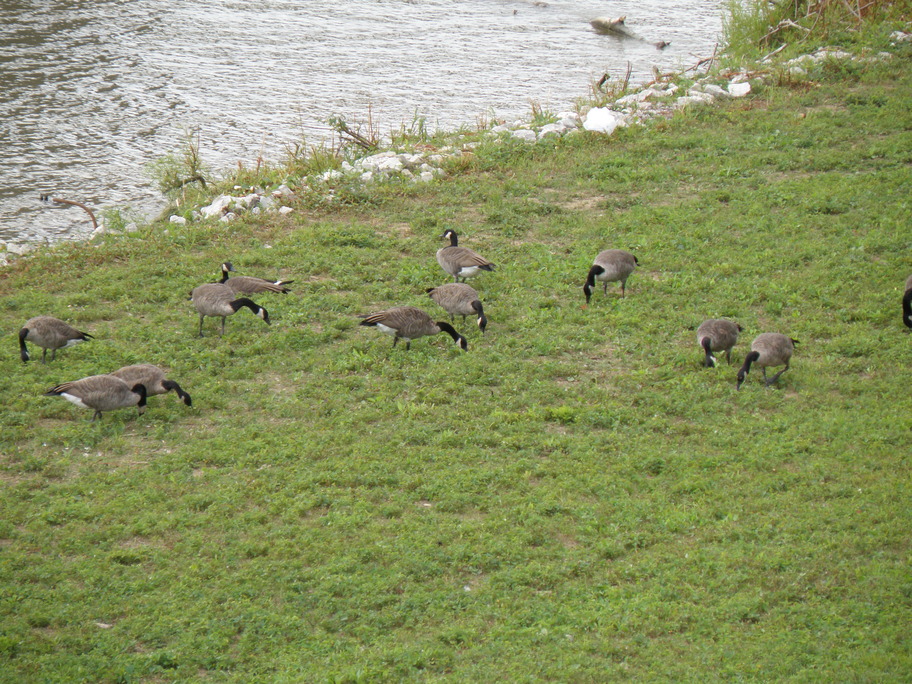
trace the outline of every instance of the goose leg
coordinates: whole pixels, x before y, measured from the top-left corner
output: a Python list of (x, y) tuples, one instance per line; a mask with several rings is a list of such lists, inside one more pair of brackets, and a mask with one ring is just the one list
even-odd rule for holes
[(729, 348), (726, 352), (726, 359), (728, 364), (731, 365), (731, 348)]
[(199, 330), (198, 337), (202, 338), (203, 336), (203, 331), (202, 333), (203, 326), (204, 316), (200, 314), (199, 321)]
[(100, 410), (96, 410), (91, 421), (89, 422), (94, 422), (97, 420), (101, 420), (101, 412)]
[(779, 378), (788, 368), (787, 367), (773, 375), (770, 379), (766, 381), (766, 385), (768, 386), (776, 382)]
[(225, 330), (225, 326), (227, 318), (228, 317), (223, 316), (222, 319), (221, 331), (220, 336), (221, 338), (224, 334)]
[(47, 349), (45, 348), (43, 351), (42, 360), (42, 364), (46, 364)]

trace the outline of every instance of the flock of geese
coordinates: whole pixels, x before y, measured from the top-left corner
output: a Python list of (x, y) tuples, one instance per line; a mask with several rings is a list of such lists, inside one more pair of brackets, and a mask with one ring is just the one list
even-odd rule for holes
[[(436, 252), (436, 261), (455, 281), (426, 291), (432, 300), (450, 315), (450, 322), (436, 321), (422, 309), (412, 306), (398, 306), (360, 317), (360, 325), (374, 327), (393, 337), (393, 346), (403, 339), (408, 351), (412, 340), (441, 333), (447, 333), (462, 350), (468, 350), (467, 340), (451, 324), (455, 316), (474, 316), (483, 335), (488, 322), (477, 291), (465, 283), (465, 279), (495, 270), (495, 265), (473, 250), (459, 246), (457, 233), (450, 228), (441, 235), (451, 243)], [(79, 407), (94, 411), (92, 421), (100, 419), (103, 412), (135, 406), (141, 415), (145, 410), (147, 397), (173, 391), (185, 405), (192, 406), (191, 397), (161, 369), (151, 364), (125, 366), (111, 373), (91, 376), (57, 385), (44, 396), (61, 396)], [(264, 293), (288, 294), (290, 281), (275, 281), (247, 276), (228, 276), (235, 270), (229, 261), (221, 265), (222, 280), (201, 285), (192, 290), (190, 297), (199, 315), (199, 337), (203, 337), (203, 324), (206, 317), (221, 317), (220, 336), (224, 334), (227, 317), (246, 307), (270, 325), (268, 311), (245, 295)], [(737, 375), (738, 391), (754, 365), (762, 370), (764, 386), (772, 385), (788, 370), (797, 341), (781, 333), (767, 332), (757, 335)], [(28, 320), (19, 332), (20, 359), (24, 362), (31, 360), (26, 342), (43, 348), (42, 363), (47, 363), (47, 351), (51, 350), (51, 361), (55, 360), (57, 350), (89, 340), (94, 337), (52, 316), (38, 316)], [(588, 305), (597, 281), (602, 283), (606, 295), (608, 283), (620, 282), (622, 298), (626, 296), (626, 282), (639, 263), (634, 254), (618, 249), (611, 249), (598, 253), (582, 288)], [(728, 319), (708, 319), (699, 326), (696, 333), (697, 342), (704, 354), (703, 366), (716, 367), (716, 353), (724, 352), (728, 363), (743, 327)], [(912, 332), (912, 276), (908, 276), (902, 302), (903, 322)], [(767, 369), (781, 366), (781, 370), (767, 378)]]

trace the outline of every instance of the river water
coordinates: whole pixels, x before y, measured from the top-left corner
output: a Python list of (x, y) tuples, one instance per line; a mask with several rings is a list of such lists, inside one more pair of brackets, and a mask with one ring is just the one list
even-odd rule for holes
[[(115, 206), (128, 216), (151, 219), (165, 204), (148, 171), (151, 162), (184, 147), (188, 132), (198, 136), (203, 161), (214, 170), (255, 165), (257, 157), (277, 164), (295, 143), (320, 144), (332, 137), (325, 121), (336, 113), (352, 123), (365, 122), (369, 113), (382, 134), (423, 117), (429, 129), (453, 129), (496, 118), (509, 121), (530, 116), (533, 102), (551, 113), (571, 109), (604, 73), (621, 78), (630, 63), (633, 83), (649, 81), (654, 66), (664, 70), (686, 67), (713, 53), (720, 35), (722, 0), (624, 0), (613, 2), (494, 0), (261, 0), (257, 2), (218, 0), (2, 0), (0, 14), (0, 241), (49, 242), (87, 237), (92, 227), (81, 209), (41, 203), (40, 194), (83, 202), (97, 211)], [(643, 41), (596, 34), (588, 23), (593, 17), (622, 16)], [(663, 51), (646, 41), (671, 41)]]

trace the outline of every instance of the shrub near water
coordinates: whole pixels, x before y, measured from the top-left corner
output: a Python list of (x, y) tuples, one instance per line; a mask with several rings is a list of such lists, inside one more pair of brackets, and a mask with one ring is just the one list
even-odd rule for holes
[[(585, 134), (534, 145), (481, 145), (452, 178), (428, 186), (382, 185), (349, 196), (347, 205), (241, 222), (151, 227), (145, 233), (44, 250), (5, 268), (0, 279), (0, 320), (6, 333), (0, 389), (0, 583), (0, 677), (5, 681), (217, 681), (522, 680), (905, 679), (909, 670), (909, 398), (906, 370), (912, 357), (898, 309), (912, 241), (908, 220), (910, 55), (902, 49), (891, 62), (824, 73), (819, 85), (760, 89), (753, 97), (607, 138)], [(408, 353), (380, 333), (359, 327), (356, 314), (412, 303), (440, 315), (423, 290), (448, 280), (433, 259), (445, 226), (499, 267), (474, 280), (490, 320), (487, 335), (456, 319), (470, 346), (463, 354), (444, 336), (417, 340)], [(137, 362), (161, 363), (194, 398), (192, 410), (170, 395), (151, 398), (147, 414), (119, 410), (92, 425), (89, 412), (40, 394), (56, 383)], [(213, 279), (226, 258), (242, 273), (296, 279), (292, 294), (254, 297), (271, 312), (272, 327), (241, 310), (219, 340), (211, 320), (201, 340), (188, 291)], [(97, 336), (47, 364), (18, 362), (14, 331), (37, 312), (56, 315)], [(780, 331), (802, 342), (778, 389), (763, 389), (756, 371), (738, 393), (734, 375), (754, 335)], [(641, 260), (622, 300), (613, 286), (583, 307), (582, 281), (597, 251), (628, 248)], [(704, 318), (729, 316), (745, 327), (731, 366), (703, 370), (693, 331)]]

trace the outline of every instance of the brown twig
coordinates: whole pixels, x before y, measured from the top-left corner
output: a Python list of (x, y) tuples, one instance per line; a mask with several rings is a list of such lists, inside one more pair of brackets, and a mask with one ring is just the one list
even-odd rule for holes
[(98, 226), (94, 213), (85, 205), (79, 202), (58, 198), (52, 198), (47, 195), (42, 194), (40, 197), (42, 201), (48, 202), (48, 201), (60, 204), (76, 206), (84, 210), (89, 216), (93, 224), (93, 228), (97, 230)]

